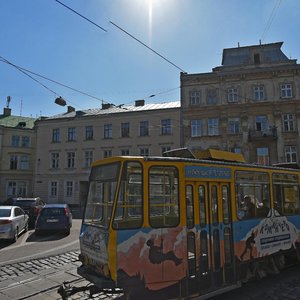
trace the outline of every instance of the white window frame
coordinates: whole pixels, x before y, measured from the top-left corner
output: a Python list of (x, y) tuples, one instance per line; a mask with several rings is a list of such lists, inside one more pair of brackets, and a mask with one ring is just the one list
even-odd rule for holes
[(161, 135), (171, 135), (172, 133), (172, 124), (171, 119), (164, 119), (162, 120), (161, 121)]
[(191, 91), (190, 94), (190, 105), (200, 105), (201, 103), (201, 91)]
[(84, 167), (88, 168), (89, 166), (90, 168), (93, 161), (93, 150), (85, 150), (84, 153)]
[(75, 159), (76, 155), (74, 151), (68, 151), (67, 154), (67, 168), (75, 168)]
[(74, 191), (74, 182), (72, 181), (65, 181), (65, 197), (70, 198), (68, 197), (73, 197)]
[(268, 126), (268, 119), (266, 115), (259, 115), (255, 116), (255, 130), (257, 131), (264, 132), (268, 130), (269, 129)]
[(293, 145), (288, 145), (290, 146), (285, 146), (284, 149), (285, 161), (288, 162), (296, 162), (298, 161), (297, 156), (297, 147)]
[(291, 83), (285, 83), (280, 85), (280, 94), (281, 98), (292, 98), (293, 96), (293, 87)]
[(254, 86), (254, 97), (255, 101), (261, 101), (265, 100), (265, 89), (264, 85), (258, 85)]
[(240, 118), (228, 118), (228, 134), (239, 134), (240, 132)]
[(239, 102), (238, 101), (238, 89), (233, 87), (229, 88), (227, 90), (227, 99), (229, 103)]
[(112, 150), (110, 149), (106, 150), (103, 151), (103, 156), (104, 158), (111, 157), (112, 157)]
[(112, 124), (104, 124), (104, 139), (112, 139)]
[(49, 196), (50, 198), (54, 198), (57, 199), (58, 197), (58, 188), (59, 186), (58, 181), (50, 181), (49, 184)]
[(53, 143), (57, 143), (60, 142), (60, 130), (59, 128), (56, 128), (52, 129), (52, 141)]
[(149, 156), (150, 155), (150, 151), (149, 148), (145, 147), (142, 147), (138, 150), (140, 150), (140, 155), (143, 156)]
[(149, 121), (140, 121), (139, 131), (139, 135), (142, 136), (149, 136)]
[(191, 120), (191, 137), (199, 137), (203, 135), (203, 124), (201, 119), (193, 119), (195, 120)]
[(219, 119), (217, 118), (209, 118), (207, 122), (208, 126), (207, 125), (208, 131), (208, 135), (211, 136), (215, 136), (219, 135)]
[(296, 119), (294, 114), (284, 114), (282, 115), (283, 125), (283, 131), (286, 132), (292, 132), (296, 131), (296, 125), (295, 121)]

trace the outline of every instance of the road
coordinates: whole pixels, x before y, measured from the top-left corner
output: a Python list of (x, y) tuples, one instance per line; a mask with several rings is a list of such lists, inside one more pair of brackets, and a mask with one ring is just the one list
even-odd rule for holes
[(58, 233), (50, 235), (46, 235), (37, 237), (34, 233), (34, 230), (30, 230), (20, 236), (16, 243), (13, 243), (5, 241), (0, 241), (0, 266), (41, 258), (45, 257), (52, 256), (67, 252), (79, 250), (79, 236), (81, 221), (80, 219), (73, 219), (73, 224), (70, 235), (66, 236)]

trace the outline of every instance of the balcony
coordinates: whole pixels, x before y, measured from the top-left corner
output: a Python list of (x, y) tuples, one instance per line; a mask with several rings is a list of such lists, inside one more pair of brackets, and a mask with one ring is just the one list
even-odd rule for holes
[(248, 133), (248, 141), (261, 140), (276, 140), (277, 138), (277, 128), (274, 126), (268, 129), (264, 130), (256, 130), (250, 129)]

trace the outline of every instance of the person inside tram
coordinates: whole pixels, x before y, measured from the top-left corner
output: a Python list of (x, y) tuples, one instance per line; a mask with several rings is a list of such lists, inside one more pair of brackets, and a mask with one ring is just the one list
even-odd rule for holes
[(245, 195), (244, 199), (246, 210), (245, 218), (254, 218), (255, 216), (255, 205), (252, 201), (252, 200), (251, 196), (247, 195)]

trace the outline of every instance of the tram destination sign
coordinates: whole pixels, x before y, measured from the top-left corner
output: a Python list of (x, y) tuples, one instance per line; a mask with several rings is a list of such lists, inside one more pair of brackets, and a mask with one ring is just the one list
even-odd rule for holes
[(186, 166), (185, 169), (185, 177), (188, 178), (196, 178), (215, 179), (232, 179), (232, 172), (230, 168), (218, 167), (198, 166)]

